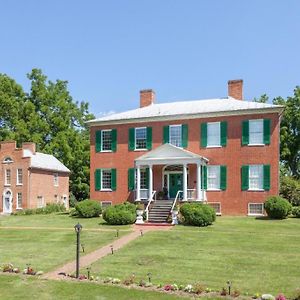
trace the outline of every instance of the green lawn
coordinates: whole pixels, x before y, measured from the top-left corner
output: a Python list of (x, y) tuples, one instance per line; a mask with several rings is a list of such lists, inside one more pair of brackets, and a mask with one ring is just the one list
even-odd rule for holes
[(295, 289), (300, 287), (300, 240), (299, 236), (300, 228), (300, 219), (289, 219), (280, 221), (260, 220), (244, 217), (219, 217), (214, 225), (206, 228), (201, 228), (178, 226), (168, 232), (151, 232), (127, 245), (112, 256), (108, 256), (92, 265), (92, 272), (103, 277), (109, 276), (124, 279), (134, 272), (137, 278), (147, 278), (147, 273), (151, 271), (153, 283), (172, 283), (183, 284), (200, 282), (211, 288), (219, 289), (226, 285), (226, 280), (231, 280), (234, 287), (245, 293), (271, 293), (275, 294), (282, 292), (288, 295), (292, 293)]
[(75, 282), (48, 281), (29, 277), (11, 276), (2, 276), (0, 278), (0, 298), (9, 300), (16, 299), (33, 299), (46, 300), (53, 299), (58, 300), (63, 299), (82, 300), (86, 299), (93, 300), (127, 300), (132, 299), (139, 300), (137, 299), (148, 300), (175, 300), (180, 298), (163, 293), (143, 291), (131, 289), (125, 289), (119, 287), (95, 284), (91, 283)]

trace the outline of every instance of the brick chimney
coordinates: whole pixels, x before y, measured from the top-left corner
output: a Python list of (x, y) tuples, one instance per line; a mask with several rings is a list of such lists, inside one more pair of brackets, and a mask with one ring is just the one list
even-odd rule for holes
[(140, 90), (140, 108), (148, 106), (154, 103), (155, 101), (155, 92), (151, 89)]
[(4, 150), (9, 151), (14, 151), (16, 148), (16, 141), (9, 140), (7, 141), (2, 141), (0, 144), (0, 146), (1, 150), (6, 151)]
[(238, 100), (243, 100), (243, 80), (241, 79), (237, 79), (239, 80), (229, 80), (228, 83), (228, 96), (232, 97)]
[(30, 150), (32, 153), (33, 154), (37, 153), (36, 152), (36, 144), (32, 142), (25, 142), (23, 143), (22, 144), (22, 149), (25, 150)]

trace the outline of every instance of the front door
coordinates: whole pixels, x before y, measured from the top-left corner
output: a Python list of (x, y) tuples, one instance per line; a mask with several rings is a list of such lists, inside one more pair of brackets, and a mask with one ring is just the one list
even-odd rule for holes
[(3, 213), (12, 213), (12, 195), (10, 191), (6, 191), (3, 195)]
[(177, 173), (175, 174), (169, 174), (169, 197), (171, 198), (175, 198), (178, 191), (183, 189), (183, 177), (182, 173)]

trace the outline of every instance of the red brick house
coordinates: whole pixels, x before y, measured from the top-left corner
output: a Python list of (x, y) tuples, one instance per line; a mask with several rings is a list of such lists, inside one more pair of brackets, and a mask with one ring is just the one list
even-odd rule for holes
[[(279, 182), (279, 138), (280, 116), (284, 107), (274, 105), (247, 101), (243, 100), (243, 80), (230, 80), (228, 84), (228, 97), (224, 98), (155, 104), (155, 93), (151, 90), (140, 91), (140, 108), (99, 118), (89, 122), (90, 128), (91, 181), (90, 190), (91, 198), (99, 200), (105, 205), (121, 203), (128, 199), (145, 201), (146, 204), (160, 197), (164, 198), (171, 207), (175, 201), (203, 201), (214, 206), (218, 214), (231, 215), (263, 215), (263, 203), (268, 195), (278, 194)], [(162, 208), (166, 208), (158, 201)]]
[(0, 181), (2, 200), (0, 203), (0, 213), (8, 214), (21, 209), (42, 207), (49, 203), (63, 203), (67, 208), (69, 205), (69, 176), (70, 170), (66, 167), (52, 155), (36, 152), (36, 147), (34, 143), (23, 143), (22, 148), (16, 148), (16, 141), (6, 141), (0, 143), (0, 162), (1, 166)]

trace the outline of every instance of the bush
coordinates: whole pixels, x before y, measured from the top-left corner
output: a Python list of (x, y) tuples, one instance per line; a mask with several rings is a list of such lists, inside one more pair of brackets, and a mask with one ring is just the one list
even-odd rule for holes
[(289, 214), (290, 214), (292, 209), (292, 205), (286, 200), (283, 198), (279, 196), (270, 196), (265, 203), (264, 206), (268, 216), (273, 219), (282, 219), (287, 218)]
[(108, 207), (103, 213), (103, 218), (108, 224), (113, 225), (121, 225), (132, 224), (135, 222), (136, 218), (136, 206), (127, 202), (123, 203), (125, 204), (121, 204), (113, 206)]
[(92, 200), (83, 200), (85, 201), (78, 202), (75, 206), (76, 211), (77, 211), (79, 216), (85, 218), (99, 217), (102, 211), (100, 203), (96, 201)]
[(25, 215), (42, 214), (48, 214), (58, 212), (64, 212), (66, 209), (64, 205), (62, 204), (53, 203), (49, 203), (44, 207), (33, 209), (29, 209), (19, 210), (13, 213), (13, 215)]
[(280, 181), (280, 196), (281, 196), (286, 199), (294, 206), (300, 206), (300, 181), (290, 176), (281, 176)]
[(183, 220), (184, 224), (188, 225), (197, 226), (206, 226), (210, 225), (215, 221), (216, 217), (216, 215), (214, 209), (210, 206), (206, 204), (198, 203), (184, 203), (180, 208), (180, 212), (183, 218)]
[(296, 206), (298, 207), (293, 207), (292, 210), (292, 215), (297, 218), (300, 218), (300, 206)]

